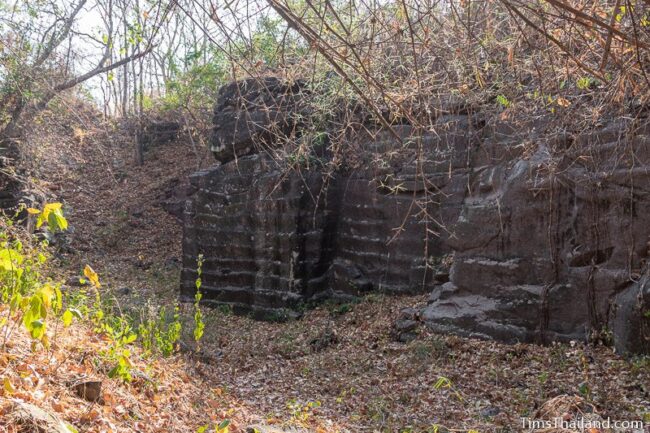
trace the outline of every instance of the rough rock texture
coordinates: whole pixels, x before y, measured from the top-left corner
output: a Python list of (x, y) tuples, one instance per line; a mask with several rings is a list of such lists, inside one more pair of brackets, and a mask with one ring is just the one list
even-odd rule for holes
[(265, 146), (273, 146), (279, 143), (281, 137), (291, 137), (299, 121), (299, 113), (305, 109), (299, 107), (304, 85), (302, 81), (287, 83), (273, 76), (261, 79), (250, 79), (231, 83), (220, 89), (213, 117), (214, 128), (210, 143), (211, 150), (218, 161), (227, 162), (241, 156), (263, 151)]
[[(205, 299), (267, 314), (288, 311), (305, 302), (333, 296), (346, 298), (374, 290), (398, 293), (431, 292), (430, 303), (418, 316), (432, 330), (507, 341), (542, 341), (596, 338), (613, 341), (620, 351), (648, 353), (650, 342), (650, 301), (647, 264), (650, 230), (650, 123), (645, 119), (634, 124), (613, 120), (586, 132), (558, 135), (547, 120), (516, 127), (488, 115), (439, 115), (434, 133), (421, 134), (408, 126), (395, 127), (404, 142), (400, 143), (388, 134), (357, 138), (367, 157), (365, 168), (324, 177), (318, 169), (287, 171), (263, 154), (250, 155), (193, 175), (192, 183), (198, 193), (186, 204), (182, 296), (193, 298), (197, 254), (205, 254), (203, 285)], [(216, 109), (215, 143), (236, 135), (234, 154), (245, 155), (253, 149), (251, 134), (235, 132), (239, 114), (224, 103), (223, 95), (232, 94), (233, 84), (224, 89)]]
[(640, 281), (631, 284), (625, 289), (616, 295), (610, 306), (609, 317), (609, 326), (615, 338), (614, 343), (618, 353), (650, 353), (650, 310), (650, 284), (647, 272)]
[[(440, 229), (432, 223), (413, 216), (413, 197), (424, 197), (433, 189), (450, 196), (462, 194), (465, 177), (448, 178), (449, 162), (445, 159), (450, 148), (435, 150), (445, 139), (441, 137), (421, 137), (435, 156), (424, 169), (427, 174), (427, 185), (416, 176), (416, 143), (407, 146), (406, 157), (393, 168), (363, 170), (339, 175), (326, 181), (320, 170), (288, 171), (263, 154), (249, 156), (193, 175), (191, 181), (196, 192), (185, 209), (183, 297), (193, 298), (197, 254), (204, 254), (203, 285), (205, 300), (230, 303), (235, 307), (272, 315), (324, 297), (350, 298), (375, 290), (396, 293), (422, 293), (431, 289), (433, 283), (446, 281), (447, 273), (440, 259), (452, 251), (443, 242), (427, 239), (427, 231)], [(459, 206), (452, 199), (442, 205), (431, 202), (423, 206), (441, 223), (450, 224), (458, 218)], [(385, 134), (374, 139), (373, 146), (377, 153), (397, 144)], [(464, 140), (465, 146), (456, 146), (454, 152), (465, 152), (470, 140)], [(414, 133), (408, 126), (398, 130), (405, 137)], [(393, 182), (400, 188), (391, 189)]]
[(11, 175), (14, 173), (15, 162), (19, 157), (18, 144), (9, 140), (4, 141), (0, 141), (0, 210), (6, 210), (8, 214), (15, 209), (23, 195), (23, 187), (16, 177)]
[(142, 141), (146, 147), (150, 147), (160, 145), (172, 141), (177, 138), (181, 127), (180, 123), (172, 120), (158, 119), (146, 119), (142, 128)]
[[(605, 128), (572, 138), (562, 137), (551, 140), (542, 133), (527, 132), (526, 138), (512, 135), (518, 143), (533, 139), (531, 155), (506, 155), (509, 147), (500, 139), (498, 130), (487, 128), (483, 131), (482, 150), (473, 155), (473, 172), (464, 198), (460, 217), (450, 230), (455, 236), (446, 241), (455, 251), (449, 282), (434, 289), (431, 304), (423, 314), (423, 318), (433, 329), (481, 337), (495, 337), (506, 340), (582, 339), (594, 332), (609, 330), (608, 317), (614, 299), (637, 284), (633, 281), (644, 272), (648, 246), (648, 177), (644, 169), (633, 168), (637, 164), (647, 167), (650, 152), (647, 125), (633, 138), (619, 137), (624, 125), (613, 123)], [(591, 158), (584, 163), (570, 156), (572, 148), (581, 151), (588, 148), (582, 144), (589, 144)], [(628, 301), (619, 313), (628, 319), (636, 314), (625, 309), (632, 307)], [(558, 153), (559, 146), (570, 149)]]

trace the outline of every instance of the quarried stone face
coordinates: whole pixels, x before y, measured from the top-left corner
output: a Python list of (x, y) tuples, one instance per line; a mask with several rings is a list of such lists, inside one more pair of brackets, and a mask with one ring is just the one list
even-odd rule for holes
[(281, 142), (281, 138), (291, 138), (300, 123), (300, 117), (304, 108), (300, 103), (302, 95), (306, 92), (304, 82), (300, 81), (289, 83), (274, 77), (267, 77), (260, 79), (251, 79), (230, 83), (220, 89), (213, 116), (213, 131), (210, 140), (210, 148), (217, 160), (223, 163), (231, 161), (238, 157), (261, 152), (268, 146), (274, 146)]
[[(269, 97), (267, 92), (242, 82), (224, 87), (215, 112), (215, 133), (225, 148), (215, 147), (216, 156), (223, 164), (192, 176), (196, 194), (186, 203), (182, 296), (193, 299), (197, 255), (204, 254), (203, 283), (204, 299), (265, 315), (292, 314), (303, 304), (328, 297), (349, 298), (373, 291), (396, 293), (431, 293), (429, 304), (418, 316), (435, 331), (515, 342), (598, 339), (609, 340), (622, 352), (650, 353), (650, 300), (647, 261), (650, 231), (650, 122), (612, 120), (593, 130), (573, 135), (556, 133), (549, 121), (517, 128), (487, 114), (439, 115), (433, 130), (423, 133), (405, 124), (395, 128), (402, 141), (385, 132), (357, 138), (369, 161), (381, 160), (378, 155), (397, 154), (388, 164), (369, 163), (361, 168), (325, 174), (318, 168), (287, 170), (264, 153), (255, 152), (255, 130), (239, 131), (240, 113), (233, 107)], [(250, 90), (242, 103), (235, 98), (233, 90), (243, 86)], [(268, 111), (284, 119), (286, 103)], [(288, 87), (273, 79), (269, 83), (286, 96)], [(270, 120), (266, 114), (255, 122), (266, 131)]]

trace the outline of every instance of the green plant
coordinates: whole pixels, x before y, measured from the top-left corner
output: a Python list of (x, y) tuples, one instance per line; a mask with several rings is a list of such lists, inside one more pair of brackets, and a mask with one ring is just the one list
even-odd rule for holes
[[(82, 270), (83, 277), (79, 279), (82, 286), (79, 290), (67, 291), (64, 297), (59, 284), (45, 277), (49, 257), (47, 241), (35, 242), (36, 236), (31, 236), (14, 224), (13, 219), (0, 216), (0, 330), (3, 341), (3, 349), (14, 331), (21, 326), (26, 330), (34, 343), (31, 347), (36, 348), (37, 343), (46, 348), (50, 347), (49, 338), (56, 338), (58, 327), (48, 334), (48, 325), (54, 318), (59, 319), (64, 328), (72, 326), (75, 320), (88, 319), (96, 333), (103, 334), (109, 343), (99, 356), (108, 366), (108, 376), (127, 382), (132, 380), (132, 351), (129, 346), (139, 339), (146, 353), (150, 354), (157, 353), (167, 356), (172, 354), (181, 335), (180, 307), (176, 306), (170, 314), (164, 307), (154, 313), (134, 318), (121, 312), (114, 298), (103, 298), (100, 291), (101, 285), (99, 275), (87, 264)], [(65, 230), (68, 225), (60, 203), (45, 204), (42, 210), (28, 208), (28, 215), (37, 216), (36, 227), (51, 234)], [(195, 338), (199, 339), (203, 332), (204, 325), (198, 303), (200, 299), (200, 277), (203, 260), (201, 255), (199, 263), (199, 276), (197, 280), (196, 321)]]
[(157, 314), (151, 313), (152, 307), (147, 308), (139, 325), (138, 330), (140, 341), (144, 349), (148, 354), (159, 353), (164, 356), (168, 356), (172, 355), (175, 349), (176, 342), (180, 339), (182, 328), (180, 317), (180, 307), (176, 305), (170, 318), (165, 307), (160, 308)]
[(47, 229), (53, 233), (67, 230), (68, 223), (63, 214), (62, 208), (62, 204), (57, 202), (58, 203), (53, 203), (45, 204), (42, 210), (34, 209), (36, 208), (27, 208), (27, 213), (34, 215), (38, 215), (36, 223), (36, 228), (41, 228), (44, 223), (47, 223)]
[(545, 400), (546, 396), (545, 385), (548, 381), (549, 379), (549, 373), (547, 372), (543, 372), (539, 374), (537, 378), (539, 386), (540, 398)]
[(452, 381), (444, 376), (440, 376), (434, 385), (434, 389), (438, 390), (445, 389), (449, 389), (455, 396), (460, 402), (464, 401), (464, 399), (460, 393), (453, 385)]
[(131, 320), (123, 315), (116, 316), (103, 314), (100, 326), (97, 330), (104, 333), (109, 338), (109, 346), (107, 350), (102, 353), (108, 362), (114, 366), (108, 372), (109, 378), (118, 378), (125, 382), (130, 382), (132, 378), (131, 372), (132, 364), (130, 359), (131, 351), (125, 347), (137, 340), (138, 336), (133, 327)]
[(120, 351), (111, 351), (109, 357), (117, 363), (113, 367), (108, 373), (109, 378), (115, 378), (119, 379), (124, 382), (130, 382), (132, 379), (131, 370), (132, 364), (130, 360), (131, 353), (128, 349), (124, 349)]
[(353, 303), (349, 302), (342, 302), (328, 301), (325, 305), (329, 312), (333, 316), (340, 316), (348, 313), (353, 311)]
[(220, 304), (217, 308), (220, 314), (227, 316), (233, 314), (233, 309), (232, 305), (228, 304)]
[(316, 408), (318, 408), (322, 405), (320, 401), (309, 401), (305, 404), (300, 404), (297, 400), (293, 399), (287, 403), (287, 408), (289, 409), (291, 417), (291, 422), (295, 424), (303, 425), (307, 424), (311, 416), (312, 411)]
[(384, 425), (387, 419), (390, 417), (391, 411), (389, 404), (385, 399), (381, 398), (373, 398), (368, 404), (366, 410), (369, 417), (375, 422), (379, 424)]
[(226, 419), (217, 425), (215, 429), (215, 433), (228, 433), (229, 431), (230, 420)]
[(630, 361), (631, 368), (633, 373), (637, 374), (645, 372), (650, 372), (650, 356), (635, 356)]
[[(229, 432), (230, 420), (226, 419), (220, 423), (216, 425), (215, 426), (215, 433), (227, 433)], [(200, 426), (196, 431), (196, 433), (205, 433), (207, 432), (209, 428), (209, 424), (205, 424), (207, 425)]]
[[(109, 342), (108, 348), (100, 353), (109, 365), (113, 365), (108, 372), (108, 377), (118, 379), (129, 383), (132, 379), (131, 371), (132, 367), (131, 357), (132, 353), (127, 347), (138, 339), (138, 334), (132, 318), (123, 314), (113, 314), (110, 301), (102, 298), (100, 291), (101, 286), (99, 275), (87, 264), (83, 271), (84, 278), (79, 279), (81, 283), (90, 286), (95, 294), (91, 306), (85, 305), (85, 310), (95, 327), (94, 331), (105, 335)], [(81, 301), (87, 301), (89, 297), (83, 296)]]
[(343, 389), (342, 391), (336, 399), (336, 403), (341, 404), (343, 404), (347, 396), (352, 396), (356, 393), (356, 389), (353, 387), (348, 388), (350, 389)]
[(544, 385), (548, 380), (549, 376), (548, 372), (544, 372), (538, 375), (538, 382), (542, 385)]
[(203, 254), (199, 254), (197, 261), (197, 278), (195, 282), (196, 292), (194, 302), (194, 321), (195, 325), (193, 333), (194, 338), (198, 345), (204, 333), (205, 325), (203, 318), (203, 314), (200, 307), (200, 302), (202, 298), (201, 289), (202, 280), (201, 280), (203, 261), (204, 263), (204, 258)]
[(581, 77), (576, 80), (576, 85), (578, 89), (582, 90), (586, 90), (596, 85), (598, 83), (591, 77)]
[(591, 400), (592, 394), (592, 390), (590, 385), (589, 374), (590, 369), (589, 362), (587, 357), (583, 351), (582, 355), (581, 355), (580, 359), (582, 370), (583, 378), (583, 382), (579, 384), (578, 390), (580, 394), (587, 400)]
[(496, 97), (496, 99), (497, 103), (503, 107), (506, 108), (510, 107), (511, 103), (506, 96), (505, 96), (501, 94)]
[(415, 342), (410, 348), (413, 354), (413, 358), (417, 361), (422, 362), (428, 360), (432, 356), (433, 352), (433, 347), (428, 344), (424, 342)]
[[(0, 299), (6, 308), (6, 314), (0, 320), (0, 327), (3, 331), (3, 348), (18, 325), (22, 324), (34, 342), (40, 342), (45, 348), (50, 347), (47, 332), (48, 318), (60, 316), (63, 304), (63, 298), (59, 284), (43, 277), (40, 272), (48, 261), (47, 240), (34, 245), (25, 246), (19, 238), (17, 229), (14, 228), (13, 220), (3, 217), (1, 222), (0, 243)], [(67, 229), (67, 221), (63, 216), (61, 203), (51, 203), (44, 206), (43, 210), (28, 208), (29, 214), (38, 215), (37, 227), (41, 228), (45, 223), (47, 232), (53, 233)], [(65, 312), (64, 323), (70, 323), (71, 312)]]

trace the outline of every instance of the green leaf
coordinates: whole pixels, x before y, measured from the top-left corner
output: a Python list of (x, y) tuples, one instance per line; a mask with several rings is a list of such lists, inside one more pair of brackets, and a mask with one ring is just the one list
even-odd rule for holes
[(15, 293), (10, 300), (10, 311), (13, 312), (17, 311), (20, 307), (22, 303), (23, 298), (21, 294), (19, 293)]
[(54, 288), (55, 296), (54, 309), (57, 314), (63, 304), (63, 296), (61, 291), (59, 287), (58, 286)]
[(98, 288), (101, 287), (98, 274), (88, 265), (86, 265), (83, 271), (84, 275), (94, 286)]
[(227, 419), (223, 421), (216, 427), (216, 433), (228, 433), (229, 430), (228, 427), (230, 423), (230, 420)]
[(17, 266), (23, 263), (23, 257), (17, 250), (13, 249), (9, 249), (5, 248), (5, 249), (0, 250), (0, 270), (9, 271), (15, 270)]
[(503, 95), (498, 95), (496, 99), (499, 104), (505, 108), (508, 108), (511, 104), (511, 102)]
[(121, 368), (121, 367), (119, 364), (114, 367), (108, 372), (108, 377), (111, 378), (115, 378), (119, 375)]
[(61, 231), (65, 231), (68, 227), (68, 221), (64, 218), (60, 209), (57, 210), (50, 212), (47, 219), (48, 223), (48, 229), (53, 232)]
[(30, 335), (35, 339), (40, 339), (44, 336), (45, 332), (45, 324), (42, 319), (38, 319), (31, 322), (29, 328)]
[(62, 322), (63, 320), (64, 327), (68, 327), (72, 324), (73, 318), (73, 313), (69, 310), (67, 310), (63, 313), (62, 318)]

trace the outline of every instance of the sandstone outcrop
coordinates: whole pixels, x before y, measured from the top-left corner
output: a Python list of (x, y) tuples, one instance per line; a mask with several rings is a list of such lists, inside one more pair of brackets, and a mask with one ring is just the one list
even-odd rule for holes
[[(302, 304), (328, 297), (348, 298), (374, 290), (395, 293), (431, 293), (429, 304), (418, 317), (433, 330), (483, 338), (525, 342), (597, 338), (612, 341), (621, 352), (649, 353), (650, 349), (650, 302), (647, 261), (650, 233), (650, 124), (649, 120), (610, 120), (590, 130), (563, 133), (548, 119), (517, 127), (489, 114), (440, 114), (432, 132), (423, 133), (407, 125), (395, 126), (401, 142), (386, 132), (359, 138), (368, 163), (326, 177), (318, 168), (288, 170), (263, 152), (255, 152), (256, 139), (267, 140), (268, 123), (283, 125), (285, 137), (294, 133), (298, 124), (286, 121), (299, 105), (294, 98), (301, 90), (273, 81), (281, 105), (265, 114), (254, 115), (257, 129), (238, 130), (241, 113), (236, 107), (261, 98), (270, 103), (270, 94), (244, 82), (224, 87), (216, 107), (213, 151), (222, 164), (192, 176), (195, 195), (186, 203), (182, 287), (182, 297), (193, 298), (197, 254), (204, 254), (203, 287), (206, 302), (224, 303), (262, 315), (288, 315)], [(236, 90), (243, 86), (251, 91), (243, 102), (232, 98)]]
[(218, 161), (225, 163), (238, 157), (263, 151), (266, 146), (272, 146), (279, 141), (279, 137), (290, 137), (300, 122), (301, 109), (300, 104), (304, 84), (301, 80), (289, 84), (273, 76), (261, 79), (249, 79), (228, 84), (220, 89), (215, 107), (213, 121), (213, 133), (211, 139), (211, 150)]
[(6, 140), (0, 143), (0, 210), (6, 211), (10, 214), (15, 211), (23, 194), (23, 187), (17, 178), (13, 174), (15, 170), (15, 162), (19, 157), (19, 153), (18, 144), (10, 140)]
[(141, 132), (143, 145), (148, 148), (164, 144), (172, 141), (176, 139), (181, 129), (181, 125), (178, 121), (162, 119), (146, 119), (143, 123)]

